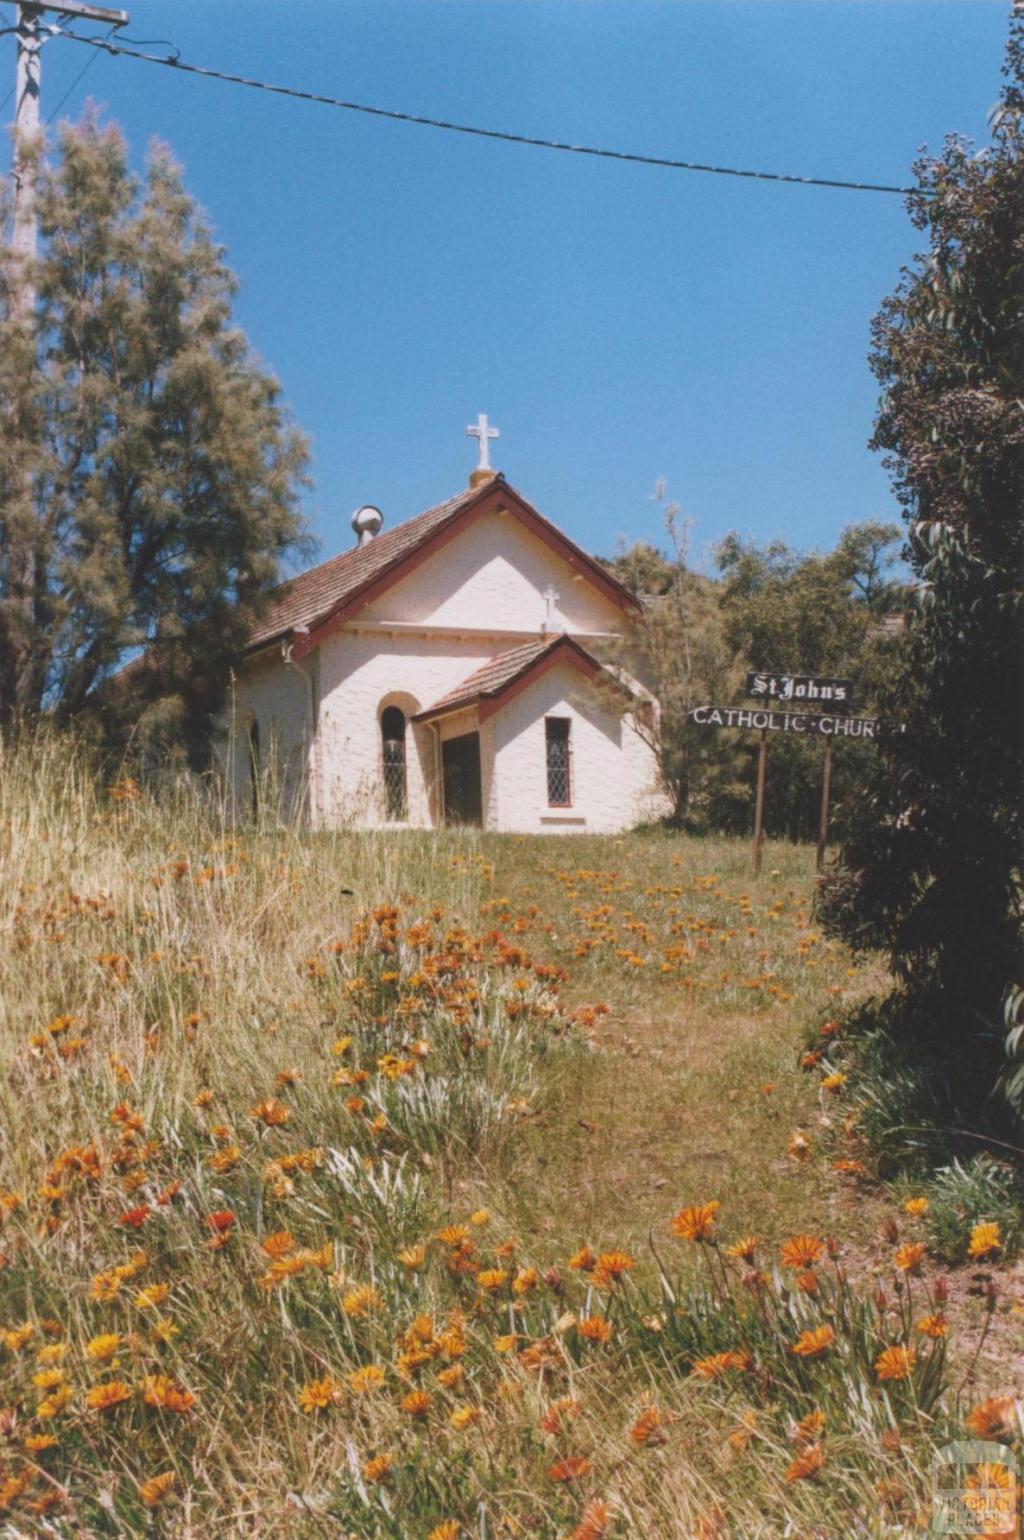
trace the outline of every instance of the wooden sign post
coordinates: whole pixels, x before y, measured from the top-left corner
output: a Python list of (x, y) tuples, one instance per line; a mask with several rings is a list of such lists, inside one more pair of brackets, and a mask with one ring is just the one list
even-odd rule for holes
[(706, 705), (693, 708), (687, 714), (688, 721), (698, 726), (755, 730), (760, 734), (754, 819), (753, 870), (760, 874), (762, 859), (767, 742), (770, 731), (820, 736), (824, 739), (822, 796), (817, 847), (817, 870), (823, 869), (827, 842), (831, 785), (833, 739), (844, 737), (876, 740), (884, 725), (876, 718), (809, 711), (808, 706), (834, 705), (848, 708), (853, 702), (853, 682), (827, 676), (805, 676), (751, 672), (747, 678), (747, 694), (765, 704), (751, 708)]
[(832, 740), (826, 737), (825, 742), (823, 766), (822, 795), (819, 832), (817, 847), (816, 867), (819, 872), (823, 870), (827, 840), (832, 758)]
[(753, 853), (753, 868), (755, 873), (760, 873), (762, 861), (763, 831), (763, 811), (766, 770), (767, 742), (767, 732), (762, 729), (760, 739), (756, 790)]

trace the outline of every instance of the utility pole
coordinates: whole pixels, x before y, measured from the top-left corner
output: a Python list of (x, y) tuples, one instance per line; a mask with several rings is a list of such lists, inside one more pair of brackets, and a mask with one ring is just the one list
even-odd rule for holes
[(128, 12), (82, 3), (36, 3), (32, 0), (20, 0), (17, 9), (17, 57), (14, 128), (12, 250), (20, 271), (15, 302), (15, 314), (23, 319), (30, 316), (35, 306), (35, 283), (33, 270), (37, 251), (36, 170), (41, 144), (40, 105), (40, 69), (43, 32), (51, 30), (40, 23), (44, 10), (62, 17), (73, 17), (120, 27), (128, 23)]

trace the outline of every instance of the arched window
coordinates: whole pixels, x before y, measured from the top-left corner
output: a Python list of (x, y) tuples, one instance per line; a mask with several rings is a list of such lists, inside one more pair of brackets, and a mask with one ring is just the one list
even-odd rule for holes
[(407, 818), (406, 738), (406, 716), (397, 706), (389, 706), (382, 712), (380, 720), (382, 740), (382, 760), (386, 815), (389, 821), (401, 821)]
[(258, 720), (253, 716), (250, 722), (248, 732), (249, 768), (252, 814), (254, 819), (259, 819), (261, 790), (261, 768), (260, 733)]

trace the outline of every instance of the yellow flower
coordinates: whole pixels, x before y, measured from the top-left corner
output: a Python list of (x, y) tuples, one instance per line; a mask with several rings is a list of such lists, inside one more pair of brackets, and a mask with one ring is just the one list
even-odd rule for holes
[(979, 1258), (987, 1256), (994, 1251), (1002, 1248), (999, 1224), (992, 1222), (982, 1222), (973, 1227), (968, 1248), (968, 1256), (972, 1258)]
[(513, 1292), (518, 1296), (522, 1296), (531, 1291), (539, 1281), (539, 1276), (535, 1267), (526, 1267), (518, 1270), (512, 1284)]
[(120, 1334), (113, 1333), (109, 1334), (102, 1334), (92, 1338), (86, 1345), (86, 1353), (88, 1357), (98, 1362), (104, 1362), (110, 1359), (118, 1352), (121, 1342)]
[(171, 1344), (174, 1338), (180, 1334), (180, 1329), (169, 1317), (161, 1317), (152, 1326), (150, 1334), (153, 1339), (167, 1345)]
[(917, 1217), (921, 1216), (927, 1212), (929, 1207), (929, 1201), (927, 1197), (919, 1196), (906, 1200), (903, 1206), (905, 1213), (913, 1217)]
[(470, 1223), (478, 1227), (487, 1225), (491, 1219), (491, 1215), (489, 1210), (484, 1207), (473, 1212), (470, 1217)]
[(915, 1364), (915, 1354), (913, 1349), (903, 1346), (893, 1346), (884, 1350), (875, 1361), (876, 1376), (881, 1380), (900, 1380), (910, 1378)]
[(17, 1352), (26, 1345), (33, 1335), (35, 1328), (33, 1323), (26, 1323), (19, 1327), (5, 1330), (0, 1336), (4, 1346), (11, 1352)]
[(502, 1268), (483, 1269), (477, 1276), (476, 1280), (480, 1287), (487, 1291), (493, 1291), (501, 1288), (508, 1279), (508, 1272)]
[(65, 1370), (58, 1366), (41, 1370), (32, 1376), (32, 1381), (37, 1390), (48, 1391), (55, 1388), (65, 1380)]
[(138, 1488), (140, 1498), (145, 1506), (154, 1507), (160, 1504), (170, 1493), (176, 1482), (176, 1476), (174, 1472), (167, 1472), (149, 1478), (140, 1484)]
[(410, 1271), (418, 1271), (424, 1266), (426, 1255), (426, 1247), (422, 1243), (396, 1253), (397, 1258), (401, 1265)]
[(23, 1439), (23, 1446), (27, 1451), (35, 1453), (54, 1447), (58, 1444), (58, 1440), (54, 1434), (30, 1434)]
[(164, 1283), (157, 1283), (137, 1292), (134, 1298), (134, 1303), (137, 1308), (142, 1309), (154, 1308), (161, 1305), (167, 1300), (170, 1291), (168, 1285)]
[(477, 1421), (481, 1415), (479, 1407), (465, 1405), (452, 1412), (449, 1420), (452, 1427), (460, 1431), (464, 1430)]
[(49, 1420), (58, 1415), (72, 1401), (73, 1393), (70, 1386), (65, 1384), (56, 1389), (53, 1393), (40, 1403), (36, 1409), (36, 1417), (40, 1420)]
[(343, 1298), (342, 1307), (346, 1315), (353, 1318), (365, 1317), (382, 1304), (381, 1298), (376, 1289), (368, 1285), (363, 1285), (347, 1293)]
[(60, 1364), (66, 1356), (68, 1351), (67, 1344), (63, 1342), (58, 1342), (43, 1347), (36, 1353), (36, 1361), (41, 1364), (47, 1365)]
[(326, 1376), (320, 1379), (309, 1382), (298, 1393), (297, 1400), (301, 1410), (308, 1414), (312, 1414), (326, 1408), (339, 1399), (339, 1388), (331, 1376)]
[(348, 1384), (351, 1391), (355, 1394), (363, 1394), (377, 1389), (383, 1384), (385, 1377), (384, 1372), (378, 1365), (368, 1365), (353, 1371), (348, 1376)]
[(428, 1540), (458, 1540), (462, 1530), (458, 1522), (454, 1520), (446, 1520), (434, 1527), (428, 1536)]
[(823, 1078), (822, 1083), (822, 1089), (831, 1092), (838, 1091), (847, 1080), (847, 1076), (844, 1072), (838, 1071)]
[(758, 1237), (754, 1236), (744, 1236), (731, 1245), (725, 1248), (726, 1255), (743, 1260), (750, 1264), (753, 1263), (756, 1248), (759, 1242)]

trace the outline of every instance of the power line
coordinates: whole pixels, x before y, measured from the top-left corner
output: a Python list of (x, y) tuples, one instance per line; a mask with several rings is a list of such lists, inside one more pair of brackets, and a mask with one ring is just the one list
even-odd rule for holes
[[(46, 121), (48, 125), (53, 122), (63, 106), (89, 70), (99, 57), (99, 53), (97, 50), (87, 61), (62, 96), (60, 100), (48, 117)], [(112, 35), (115, 29), (112, 24), (108, 37)]]
[(462, 124), (344, 100), (188, 63), (177, 57), (165, 57), (146, 53), (94, 37), (85, 37), (60, 28), (63, 37), (107, 52), (171, 68), (177, 71), (247, 87), (272, 94), (380, 118), (491, 140), (627, 163), (777, 183), (898, 195), (903, 196), (915, 190), (907, 187), (741, 169), (563, 142)]

